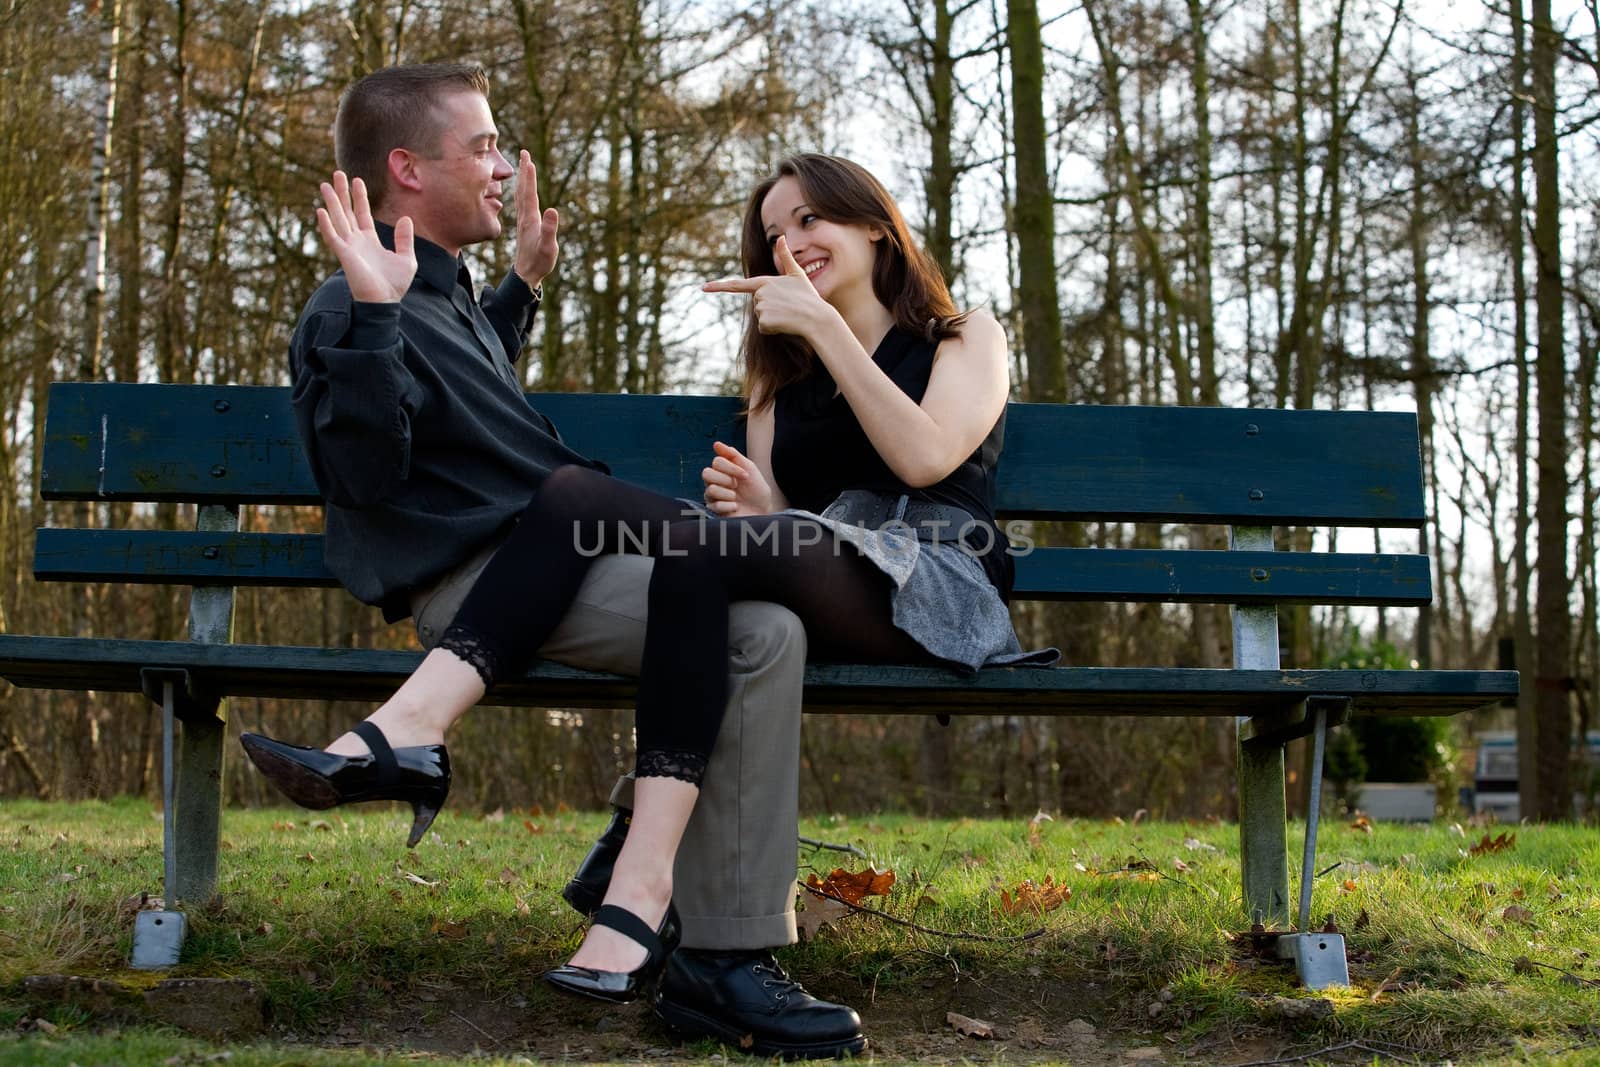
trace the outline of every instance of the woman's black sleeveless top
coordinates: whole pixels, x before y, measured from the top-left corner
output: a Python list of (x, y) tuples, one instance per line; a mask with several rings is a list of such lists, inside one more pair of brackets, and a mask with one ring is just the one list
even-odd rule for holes
[[(967, 539), (1002, 598), (1009, 597), (1014, 570), (1006, 539), (994, 516), (994, 470), (1004, 442), (1005, 411), (976, 450), (939, 484), (913, 490), (893, 474), (874, 448), (826, 367), (818, 360), (808, 376), (779, 390), (775, 397), (775, 428), (771, 465), (778, 485), (791, 506), (819, 513), (844, 490), (866, 489), (961, 508), (995, 529), (993, 539), (981, 533)], [(893, 326), (871, 357), (885, 374), (914, 401), (920, 404), (929, 382), (937, 344)]]

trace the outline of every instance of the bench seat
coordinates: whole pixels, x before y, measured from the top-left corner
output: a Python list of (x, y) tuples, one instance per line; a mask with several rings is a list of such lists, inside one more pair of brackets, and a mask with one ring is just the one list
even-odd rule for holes
[[(946, 668), (887, 665), (811, 664), (806, 671), (805, 709), (824, 712), (1122, 715), (1264, 715), (1288, 710), (1312, 696), (1348, 698), (1352, 715), (1449, 715), (1472, 710), (1516, 694), (1516, 673), (1503, 671), (1255, 670), (1197, 668), (990, 668), (970, 677)], [(233, 696), (383, 701), (421, 661), (421, 653), (407, 651), (102, 639), (91, 649), (75, 638), (6, 636), (3, 645), (6, 677), (18, 686), (142, 692), (142, 670), (187, 670), (197, 692), (217, 699)], [(483, 702), (492, 705), (562, 707), (628, 707), (633, 703), (634, 679), (540, 661), (521, 679), (500, 684)]]

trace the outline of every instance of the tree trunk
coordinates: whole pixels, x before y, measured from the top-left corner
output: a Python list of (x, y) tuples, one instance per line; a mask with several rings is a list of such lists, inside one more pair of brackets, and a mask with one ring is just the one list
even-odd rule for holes
[(1512, 29), (1511, 108), (1514, 143), (1511, 216), (1506, 232), (1511, 258), (1514, 320), (1513, 357), (1516, 370), (1515, 497), (1513, 564), (1513, 643), (1515, 664), (1524, 675), (1517, 702), (1519, 811), (1530, 814), (1538, 809), (1538, 774), (1535, 690), (1531, 683), (1535, 664), (1535, 650), (1530, 607), (1532, 572), (1528, 532), (1533, 523), (1529, 485), (1531, 384), (1529, 367), (1528, 294), (1524, 257), (1527, 202), (1525, 179), (1527, 162), (1526, 131), (1526, 31), (1522, 0), (1509, 0)]
[[(1426, 177), (1424, 172), (1420, 131), (1420, 97), (1415, 71), (1408, 73), (1407, 134), (1411, 187), (1407, 232), (1411, 260), (1413, 301), (1410, 362), (1416, 397), (1425, 489), (1436, 487), (1437, 479), (1434, 463), (1433, 373), (1429, 334), (1429, 281), (1427, 271), (1427, 230), (1428, 208), (1425, 197)], [(1433, 663), (1433, 606), (1430, 602), (1419, 610), (1416, 633), (1416, 653), (1419, 666), (1427, 670)], [(1419, 552), (1428, 555), (1430, 546), (1429, 528), (1426, 520), (1419, 534)], [(1434, 557), (1431, 564), (1442, 577), (1443, 560)], [(1440, 520), (1436, 506), (1431, 517), (1434, 524)], [(1436, 599), (1442, 586), (1441, 581), (1435, 583)]]
[(1208, 55), (1209, 42), (1205, 23), (1206, 11), (1202, 0), (1188, 0), (1192, 57), (1190, 73), (1196, 135), (1196, 184), (1193, 208), (1195, 239), (1193, 251), (1195, 269), (1193, 307), (1197, 347), (1199, 403), (1205, 407), (1219, 404), (1215, 346), (1211, 202), (1212, 140), (1210, 125), (1210, 85)]
[(934, 32), (932, 52), (926, 74), (926, 81), (929, 98), (929, 167), (924, 182), (927, 205), (926, 246), (948, 282), (954, 283), (956, 276), (953, 224), (956, 171), (952, 141), (956, 90), (951, 41), (954, 18), (947, 0), (933, 0)]
[(1043, 101), (1044, 57), (1036, 0), (1008, 0), (1007, 37), (1011, 58), (1017, 196), (1015, 222), (1018, 233), (1019, 287), (1023, 340), (1028, 374), (1026, 393), (1029, 400), (1043, 402), (1065, 401), (1065, 377), (1061, 344), (1062, 334), (1057, 289), (1054, 241), (1054, 197), (1049, 179), (1047, 143)]
[(1555, 79), (1559, 42), (1551, 18), (1551, 0), (1533, 0), (1531, 71), (1535, 118), (1534, 166), (1536, 191), (1534, 242), (1536, 257), (1538, 459), (1536, 648), (1535, 687), (1538, 806), (1530, 815), (1543, 820), (1564, 820), (1572, 814), (1569, 770), (1571, 721), (1568, 692), (1571, 620), (1566, 555), (1567, 504), (1566, 397), (1563, 298), (1560, 253), (1558, 162)]
[(90, 164), (91, 192), (88, 198), (84, 276), (85, 303), (83, 349), (80, 354), (79, 377), (83, 380), (96, 380), (100, 373), (105, 333), (106, 248), (108, 219), (110, 211), (112, 157), (117, 105), (122, 11), (121, 0), (106, 0), (101, 8), (102, 69), (96, 85), (95, 124)]

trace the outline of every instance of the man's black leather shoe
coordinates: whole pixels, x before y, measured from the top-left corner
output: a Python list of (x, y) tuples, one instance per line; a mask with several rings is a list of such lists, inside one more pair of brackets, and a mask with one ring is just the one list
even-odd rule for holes
[(632, 809), (614, 807), (611, 821), (592, 847), (571, 879), (561, 891), (561, 896), (580, 914), (591, 917), (599, 908), (609, 887), (616, 861), (624, 843), (631, 820)]
[(856, 1012), (847, 1006), (829, 1003), (813, 997), (783, 971), (769, 951), (715, 952), (680, 948), (667, 962), (655, 999), (655, 1011), (672, 1030), (687, 1038), (715, 1038), (732, 1048), (760, 1057), (833, 1058), (855, 1055), (868, 1047)]

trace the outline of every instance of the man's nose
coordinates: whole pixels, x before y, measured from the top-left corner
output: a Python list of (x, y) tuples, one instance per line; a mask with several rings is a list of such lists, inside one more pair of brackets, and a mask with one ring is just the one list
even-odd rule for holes
[(493, 176), (496, 180), (504, 181), (514, 175), (515, 171), (503, 153), (495, 148), (495, 165)]

